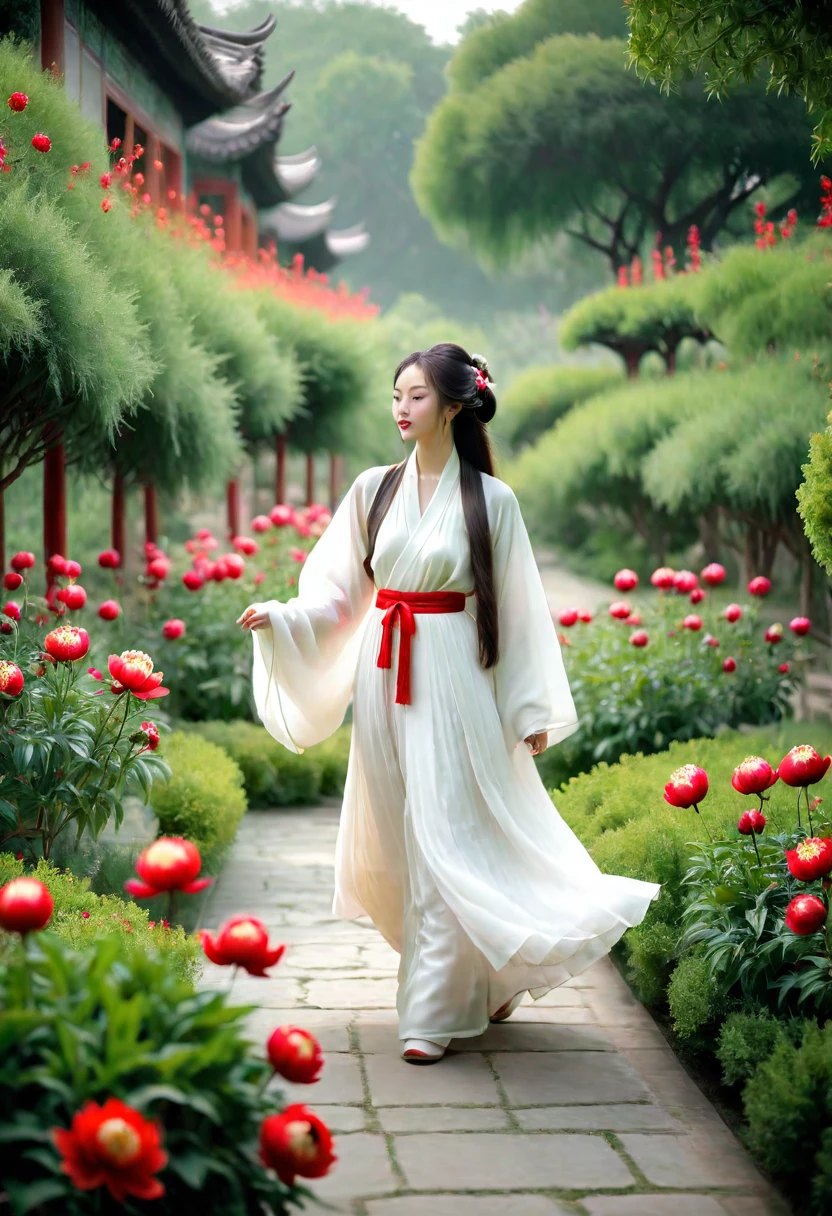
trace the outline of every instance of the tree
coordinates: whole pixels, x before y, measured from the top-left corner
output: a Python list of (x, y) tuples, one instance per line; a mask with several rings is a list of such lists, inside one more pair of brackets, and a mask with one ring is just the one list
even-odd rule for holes
[(605, 256), (614, 271), (631, 261), (659, 231), (664, 242), (680, 250), (691, 224), (698, 226), (703, 250), (710, 249), (757, 189), (772, 182), (781, 187), (783, 210), (806, 203), (814, 190), (806, 147), (808, 124), (799, 102), (773, 98), (759, 82), (745, 85), (720, 108), (709, 104), (699, 80), (685, 82), (668, 98), (626, 69), (626, 44), (620, 39), (558, 35), (539, 42), (529, 54), (508, 63), (469, 89), (450, 93), (434, 111), (418, 144), (411, 180), (418, 203), (444, 241), (466, 240), (482, 257), (505, 262), (558, 228), (566, 228), (575, 239)]
[(813, 159), (817, 161), (832, 154), (832, 2), (819, 0), (811, 4), (788, 2), (777, 5), (760, 4), (759, 0), (737, 0), (728, 7), (720, 0), (629, 0), (630, 53), (640, 72), (667, 91), (679, 77), (704, 72), (708, 95), (725, 98), (738, 83), (757, 77), (766, 78), (769, 91), (796, 95), (804, 99), (809, 113), (815, 116)]
[(506, 393), (500, 395), (499, 408), (491, 430), (513, 448), (520, 448), (533, 443), (575, 405), (617, 385), (621, 378), (615, 370), (606, 368), (554, 366), (543, 365), (529, 368), (512, 381)]

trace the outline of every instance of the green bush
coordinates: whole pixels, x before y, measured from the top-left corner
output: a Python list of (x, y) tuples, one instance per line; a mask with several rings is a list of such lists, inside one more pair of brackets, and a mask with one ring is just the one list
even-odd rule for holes
[[(90, 889), (89, 880), (58, 869), (41, 859), (35, 869), (26, 872), (44, 883), (53, 897), (54, 909), (49, 929), (63, 942), (73, 949), (83, 949), (116, 930), (123, 946), (130, 942), (141, 947), (156, 950), (170, 962), (174, 971), (185, 979), (196, 979), (201, 969), (202, 953), (198, 940), (185, 934), (181, 927), (166, 929), (161, 925), (151, 926), (148, 912), (135, 903), (126, 901), (115, 895), (96, 895)], [(9, 853), (0, 853), (0, 887), (24, 873), (24, 862)], [(0, 961), (9, 957), (16, 938), (0, 931)]]
[(225, 749), (241, 770), (249, 803), (252, 807), (263, 808), (314, 803), (320, 796), (336, 796), (342, 793), (348, 760), (351, 729), (345, 724), (331, 737), (300, 755), (291, 752), (271, 737), (262, 726), (241, 721), (231, 722), (207, 722), (195, 724), (189, 729)]
[(203, 869), (209, 872), (222, 864), (234, 840), (239, 823), (247, 808), (247, 799), (243, 784), (243, 775), (237, 763), (219, 745), (191, 733), (176, 731), (163, 742), (164, 755), (172, 770), (172, 776), (167, 783), (157, 782), (152, 789), (151, 804), (158, 818), (160, 835), (185, 837), (196, 845), (202, 855)]
[(0, 1036), (4, 1052), (0, 1083), (0, 1136), (6, 1148), (2, 1181), (16, 1216), (35, 1209), (44, 1216), (115, 1216), (116, 1212), (134, 1216), (151, 1209), (140, 1201), (115, 1202), (103, 1189), (82, 1192), (61, 1170), (61, 1158), (49, 1129), (66, 1128), (88, 1100), (101, 1104), (113, 1096), (161, 1125), (167, 1163), (157, 1175), (165, 1194), (153, 1200), (152, 1210), (160, 1216), (198, 1210), (210, 1193), (210, 1209), (226, 1216), (246, 1216), (267, 1211), (280, 1216), (306, 1192), (285, 1186), (258, 1160), (257, 1141), (263, 1117), (283, 1109), (282, 1093), (268, 1084), (273, 1069), (261, 1054), (253, 1054), (244, 1032), (244, 1019), (252, 1007), (229, 1007), (224, 992), (198, 991), (175, 974), (163, 958), (125, 947), (122, 935), (112, 935), (77, 953), (48, 931), (15, 946), (0, 969)]
[(514, 379), (500, 401), (500, 408), (495, 419), (495, 433), (506, 440), (513, 448), (533, 442), (577, 403), (615, 386), (621, 378), (621, 374), (611, 369), (543, 365), (529, 368)]
[(716, 1052), (717, 1059), (722, 1067), (723, 1083), (730, 1086), (737, 1085), (748, 1080), (780, 1043), (792, 1041), (795, 1034), (799, 1038), (805, 1024), (804, 1019), (792, 1019), (788, 1022), (776, 1017), (768, 1009), (757, 1009), (752, 1011), (738, 1011), (730, 1013), (720, 1028)]
[(807, 1021), (799, 1046), (787, 1040), (780, 1041), (771, 1054), (758, 1068), (745, 1087), (743, 1101), (748, 1127), (744, 1138), (763, 1165), (782, 1181), (804, 1210), (815, 1216), (825, 1216), (832, 1208), (832, 1021), (822, 1027)]
[(681, 1039), (691, 1038), (718, 1016), (722, 1009), (721, 995), (711, 976), (707, 960), (699, 953), (691, 953), (682, 958), (674, 970), (669, 983), (667, 993), (674, 1028)]

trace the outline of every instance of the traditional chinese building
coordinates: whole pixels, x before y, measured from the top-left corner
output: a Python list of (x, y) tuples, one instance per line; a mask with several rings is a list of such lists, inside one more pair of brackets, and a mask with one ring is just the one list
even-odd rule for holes
[(240, 33), (199, 25), (192, 19), (186, 0), (40, 0), (41, 63), (62, 74), (68, 94), (77, 100), (86, 117), (103, 125), (109, 141), (119, 138), (125, 155), (138, 143), (146, 150), (143, 165), (147, 190), (154, 204), (195, 210), (204, 203), (223, 218), (227, 251), (255, 253), (259, 245), (276, 241), (281, 257), (303, 252), (305, 263), (325, 272), (341, 258), (362, 250), (370, 239), (361, 225), (339, 231), (330, 227), (335, 203), (305, 205), (292, 201), (313, 179), (321, 163), (314, 148), (295, 156), (280, 156), (277, 150), (290, 104), (286, 96), (293, 74), (291, 70), (275, 88), (262, 91), (264, 47), (276, 24), (272, 16), (256, 29)]

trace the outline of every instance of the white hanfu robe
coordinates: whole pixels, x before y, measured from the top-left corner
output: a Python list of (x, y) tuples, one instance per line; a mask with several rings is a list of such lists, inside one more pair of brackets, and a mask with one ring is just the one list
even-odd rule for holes
[(301, 569), (296, 599), (264, 603), (272, 626), (254, 632), (254, 702), (269, 734), (297, 753), (335, 732), (353, 696), (353, 731), (336, 851), (334, 913), (347, 919), (367, 915), (401, 957), (397, 1005), (400, 1038), (425, 1038), (444, 1044), (485, 1031), (489, 1015), (520, 991), (537, 999), (606, 954), (627, 928), (641, 921), (659, 885), (601, 872), (548, 797), (524, 738), (547, 730), (549, 747), (569, 736), (578, 724), (556, 632), (516, 497), (504, 481), (482, 476), (494, 554), (495, 591), (498, 599), (498, 663), (485, 670), (478, 661), (475, 596), (461, 613), (417, 614), (411, 649), (411, 704), (395, 704), (400, 629), (395, 627), (391, 668), (377, 667), (384, 611), (374, 605), (376, 587), (411, 592), (472, 591), (473, 577), (460, 491), (459, 458), (454, 448), (424, 513), (420, 513), (415, 448), (378, 534), (372, 561), (375, 586), (362, 567), (367, 551), (366, 518), (386, 467), (373, 467), (358, 476)]

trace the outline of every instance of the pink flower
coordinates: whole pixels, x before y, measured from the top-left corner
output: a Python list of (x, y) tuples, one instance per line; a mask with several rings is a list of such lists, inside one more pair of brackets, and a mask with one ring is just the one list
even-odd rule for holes
[(176, 618), (172, 618), (165, 622), (162, 628), (162, 633), (165, 638), (169, 640), (175, 640), (181, 637), (185, 632), (186, 626), (183, 620)]
[(5, 573), (3, 581), (5, 589), (11, 591), (17, 590), (23, 584), (23, 576), (15, 571)]
[(748, 756), (735, 769), (732, 776), (732, 786), (743, 795), (760, 794), (775, 784), (778, 779), (778, 771), (772, 768), (764, 758), (757, 756)]
[(770, 580), (764, 576), (757, 576), (750, 581), (748, 585), (748, 592), (753, 595), (763, 597), (769, 593), (772, 585)]
[(640, 629), (632, 633), (629, 639), (630, 644), (638, 648), (642, 648), (647, 646), (649, 641), (649, 637), (646, 631), (642, 629)]
[(254, 556), (258, 551), (259, 547), (257, 543), (254, 539), (242, 536), (234, 537), (233, 544), (238, 553), (248, 556)]
[(702, 618), (695, 614), (689, 614), (684, 619), (682, 623), (684, 628), (694, 632), (699, 631), (702, 627)]
[(46, 153), (50, 151), (52, 146), (51, 139), (46, 135), (38, 132), (32, 139), (31, 144), (34, 149), (42, 153)]
[(701, 575), (702, 579), (710, 586), (718, 586), (723, 582), (726, 576), (726, 570), (721, 564), (714, 562), (708, 565), (702, 570)]
[(7, 103), (8, 107), (14, 112), (22, 112), (26, 107), (28, 103), (28, 96), (24, 93), (15, 90), (9, 97)]
[(289, 505), (279, 504), (272, 508), (269, 514), (269, 519), (275, 526), (280, 527), (286, 526), (293, 523), (295, 519), (295, 513), (293, 508)]
[(116, 619), (119, 615), (121, 610), (117, 601), (111, 599), (103, 602), (98, 609), (98, 616), (103, 620), (111, 621)]
[(766, 824), (766, 817), (759, 811), (755, 809), (743, 812), (738, 822), (738, 829), (739, 833), (745, 835), (762, 834)]
[(655, 570), (651, 576), (651, 584), (661, 590), (667, 590), (674, 586), (675, 576), (675, 572), (672, 568), (666, 567), (660, 567)]
[(139, 651), (126, 651), (119, 655), (110, 655), (108, 661), (109, 672), (114, 682), (112, 689), (117, 695), (127, 690), (141, 700), (155, 699), (167, 695), (169, 690), (161, 686), (163, 678), (163, 672), (154, 672), (152, 659), (146, 653)]
[(708, 794), (709, 782), (707, 774), (704, 769), (693, 764), (687, 764), (676, 770), (671, 776), (665, 787), (664, 798), (672, 806), (684, 809), (694, 806)]
[(121, 563), (120, 555), (116, 549), (107, 549), (98, 554), (98, 563), (101, 568), (115, 569), (119, 567)]
[(26, 551), (21, 551), (12, 556), (10, 564), (13, 570), (20, 571), (31, 568), (35, 565), (35, 557), (33, 553)]
[(698, 577), (695, 573), (685, 570), (676, 572), (674, 579), (674, 584), (675, 588), (679, 594), (687, 594), (693, 591), (698, 585)]
[(704, 600), (706, 593), (701, 587), (696, 587), (690, 592), (689, 599), (692, 605), (695, 605)]
[(811, 627), (811, 623), (809, 619), (805, 617), (794, 617), (789, 624), (789, 628), (798, 636), (806, 636), (810, 631)]
[(630, 616), (632, 610), (630, 604), (626, 601), (614, 601), (609, 607), (609, 615), (616, 619), (623, 620)]
[(4, 615), (15, 621), (20, 621), (21, 615), (19, 605), (13, 601), (8, 601), (2, 609), (3, 616)]
[(183, 576), (182, 581), (184, 586), (191, 591), (196, 591), (203, 587), (205, 581), (196, 570), (187, 570)]
[(260, 533), (268, 531), (271, 527), (271, 521), (268, 516), (262, 515), (257, 515), (252, 521), (251, 526), (253, 531)]
[(733, 603), (727, 606), (724, 612), (725, 619), (729, 622), (733, 623), (740, 619), (743, 614), (741, 606), (739, 604)]
[(295, 561), (302, 564), (306, 560), (307, 554), (304, 550), (294, 547), (290, 547), (289, 552), (289, 556)]
[(639, 582), (638, 575), (633, 571), (627, 568), (618, 571), (614, 577), (613, 581), (616, 588), (620, 591), (626, 593), (636, 588)]
[(571, 627), (578, 621), (578, 613), (576, 609), (565, 609), (559, 615), (559, 624), (565, 627)]

